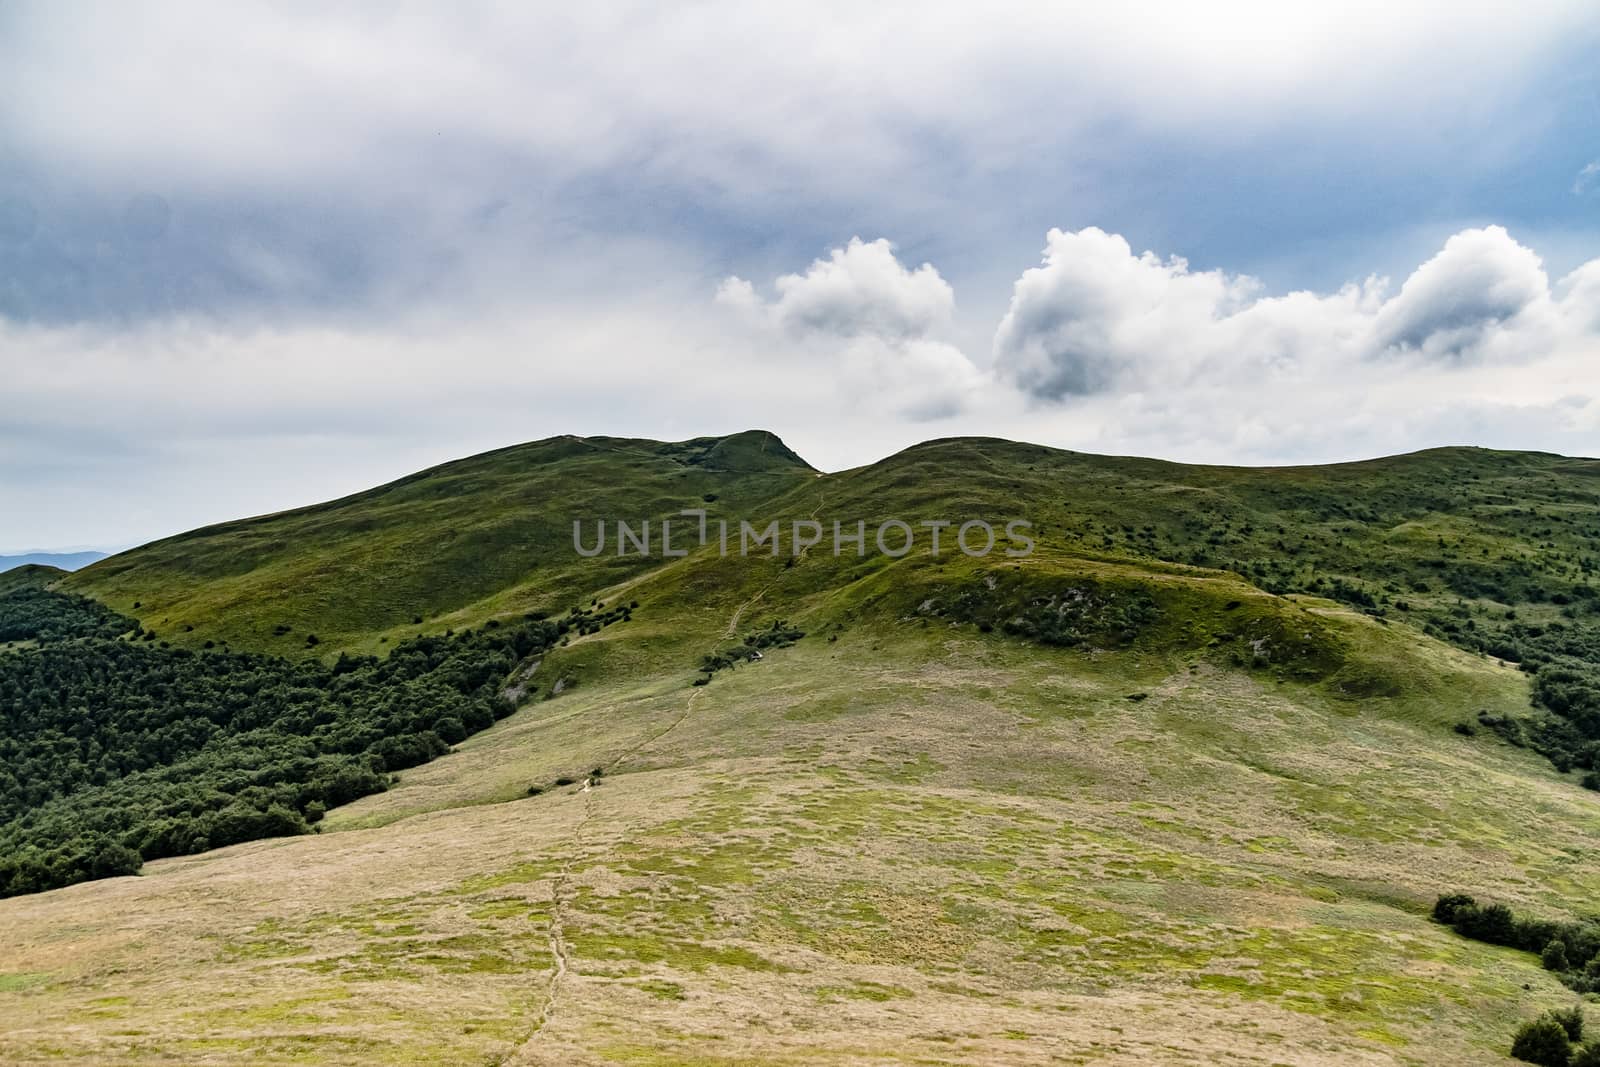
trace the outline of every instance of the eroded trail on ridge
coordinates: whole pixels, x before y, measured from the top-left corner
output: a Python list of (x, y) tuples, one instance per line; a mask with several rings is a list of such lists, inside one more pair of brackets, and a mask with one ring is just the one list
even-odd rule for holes
[[(581, 787), (582, 810), (568, 837), (568, 855), (554, 881), (548, 931), (548, 943), (551, 960), (550, 977), (529, 1035), (513, 1053), (501, 1062), (504, 1067), (536, 1063), (541, 1040), (561, 1004), (563, 993), (572, 980), (573, 961), (566, 933), (567, 914), (570, 910), (574, 869), (584, 850), (584, 835), (596, 813), (600, 792), (596, 777), (589, 777)], [(662, 728), (641, 738), (638, 742), (615, 757), (603, 770), (610, 775), (654, 746), (679, 728), (688, 720), (705, 689), (696, 687), (686, 696), (682, 711)], [(746, 612), (761, 600), (779, 579), (773, 578), (735, 608), (723, 635), (733, 639)], [(819, 493), (818, 503), (807, 516), (814, 520), (822, 508), (825, 499)], [(796, 557), (802, 560), (810, 549), (808, 545)]]
[[(746, 611), (760, 601), (779, 579), (775, 578), (765, 584), (735, 609), (723, 634), (724, 639), (731, 639), (737, 636), (737, 629)], [(825, 501), (825, 496), (819, 493), (818, 502), (806, 518), (816, 521)], [(795, 556), (796, 562), (806, 558), (812, 546), (808, 545)]]

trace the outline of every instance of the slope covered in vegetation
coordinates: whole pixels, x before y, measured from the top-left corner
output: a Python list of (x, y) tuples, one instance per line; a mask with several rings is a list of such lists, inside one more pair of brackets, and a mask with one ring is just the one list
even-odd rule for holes
[(426, 762), (516, 709), (501, 691), (515, 666), (575, 629), (597, 628), (611, 617), (583, 611), (555, 622), (539, 621), (403, 642), (385, 659), (345, 657), (330, 664), (247, 653), (195, 652), (153, 645), (132, 623), (83, 598), (26, 589), (0, 598), (0, 635), (35, 638), (37, 646), (0, 656), (0, 896), (40, 891), (92, 878), (135, 873), (144, 860), (189, 854), (254, 839), (306, 832), (327, 809), (386, 788), (391, 773)]
[(573, 521), (661, 519), (693, 506), (733, 515), (815, 474), (771, 433), (753, 432), (667, 444), (629, 439), (558, 437), (461, 460), (331, 503), (194, 531), (119, 555), (70, 576), (61, 588), (93, 596), (179, 645), (197, 647), (205, 640), (256, 651), (295, 654), (312, 633), (325, 651), (379, 652), (382, 642), (478, 625), (490, 618), (539, 611), (556, 614), (590, 591), (660, 563), (611, 553), (586, 561), (573, 552)]
[(0, 595), (26, 588), (45, 587), (66, 576), (68, 572), (55, 567), (29, 564), (0, 572)]
[[(520, 709), (364, 795), (325, 813), (320, 832), (148, 862), (144, 874), (0, 901), (0, 1052), (6, 1062), (657, 1063), (1503, 1064), (1520, 1026), (1555, 1040), (1547, 1009), (1570, 1021), (1576, 968), (1548, 969), (1522, 943), (1570, 931), (1574, 958), (1587, 952), (1600, 798), (1579, 787), (1596, 602), (1597, 466), (1592, 460), (1463, 449), (1311, 469), (1200, 468), (982, 440), (934, 441), (858, 470), (820, 476), (758, 435), (728, 443), (550, 442), (452, 466), (385, 492), (139, 549), (65, 582), (137, 621), (122, 635), (19, 641), (17, 658), (107, 644), (107, 654), (271, 663), (309, 679), (306, 708), (318, 708), (352, 663), (370, 693), (413, 634), (472, 623), (474, 641), (521, 626), (527, 612), (587, 606), (585, 620), (501, 679)], [(411, 508), (467, 531), (508, 521), (496, 501), (521, 478), (551, 490), (543, 550), (454, 570), (459, 606), (415, 624), (389, 591), (427, 588), (440, 562), (402, 532)], [(570, 518), (666, 516), (699, 504), (716, 520), (780, 521), (783, 551), (585, 559), (571, 551)], [(930, 552), (924, 520), (1029, 520), (1036, 550), (1024, 557)], [(1429, 919), (1442, 892), (1506, 904), (1520, 938), (1494, 943)], [(868, 550), (790, 549), (791, 522), (867, 524)], [(899, 559), (872, 551), (872, 530), (891, 517), (913, 526), (917, 549)], [(369, 520), (381, 568), (333, 566)], [(1523, 746), (1566, 736), (1575, 755), (1565, 775)], [(488, 494), (461, 470), (495, 470), (507, 480)], [(630, 615), (627, 625), (594, 625), (605, 610)], [(197, 1006), (196, 982), (228, 991)]]

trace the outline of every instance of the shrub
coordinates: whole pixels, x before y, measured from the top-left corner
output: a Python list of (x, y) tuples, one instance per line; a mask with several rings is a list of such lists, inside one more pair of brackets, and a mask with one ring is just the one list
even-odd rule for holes
[(1600, 1067), (1600, 1042), (1595, 1042), (1583, 1046), (1574, 1053), (1569, 1061), (1570, 1067)]
[(1570, 967), (1565, 943), (1559, 940), (1551, 940), (1545, 947), (1541, 954), (1541, 963), (1546, 970), (1561, 972), (1567, 971)]
[(1584, 1029), (1584, 1013), (1581, 1004), (1575, 1004), (1569, 1008), (1556, 1010), (1547, 1013), (1559, 1023), (1560, 1023), (1571, 1041), (1578, 1042), (1582, 1040)]
[(1570, 1042), (1565, 1027), (1549, 1013), (1531, 1022), (1525, 1023), (1516, 1031), (1510, 1052), (1514, 1058), (1543, 1067), (1569, 1067), (1571, 1058)]
[(1480, 907), (1468, 906), (1457, 909), (1453, 925), (1459, 933), (1473, 939), (1497, 945), (1512, 946), (1516, 944), (1516, 926), (1515, 917), (1510, 908), (1502, 904), (1491, 904)]
[(1453, 924), (1457, 913), (1462, 907), (1476, 907), (1476, 900), (1468, 894), (1455, 893), (1440, 896), (1434, 906), (1432, 914), (1434, 921), (1448, 925)]

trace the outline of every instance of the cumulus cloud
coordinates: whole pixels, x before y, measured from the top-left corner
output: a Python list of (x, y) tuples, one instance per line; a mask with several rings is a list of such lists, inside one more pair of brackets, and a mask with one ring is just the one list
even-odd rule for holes
[(773, 282), (774, 297), (764, 299), (750, 282), (737, 276), (726, 279), (717, 290), (716, 302), (739, 311), (750, 323), (791, 340), (804, 353), (834, 360), (846, 395), (881, 398), (896, 412), (918, 420), (945, 417), (960, 411), (983, 377), (960, 349), (946, 341), (955, 308), (954, 290), (929, 262), (910, 270), (896, 257), (893, 244), (882, 238), (868, 242), (857, 237), (812, 263), (805, 272), (781, 275)]
[(1149, 251), (1135, 257), (1124, 237), (1092, 227), (1073, 233), (1051, 229), (1042, 266), (1027, 270), (1015, 284), (1011, 304), (997, 332), (995, 343), (996, 367), (1025, 391), (1049, 399), (1102, 392), (1114, 388), (1134, 363), (1182, 362), (1196, 358), (1194, 328), (1207, 328), (1246, 304), (1260, 285), (1253, 279), (1217, 271), (1191, 272), (1186, 261), (1176, 256), (1164, 261)]
[(773, 284), (778, 296), (770, 302), (762, 302), (749, 282), (735, 276), (724, 281), (717, 298), (723, 303), (766, 312), (774, 322), (798, 336), (823, 334), (846, 338), (873, 336), (892, 341), (907, 341), (928, 336), (948, 327), (955, 307), (953, 289), (928, 262), (911, 271), (901, 264), (887, 238), (866, 242), (855, 236), (845, 247), (832, 249), (828, 258), (815, 260), (804, 274), (782, 274)]
[(1600, 258), (1583, 264), (1562, 280), (1557, 287), (1558, 308), (1563, 320), (1564, 333), (1600, 336)]
[(1438, 254), (1418, 268), (1405, 282), (1396, 296), (1382, 307), (1375, 320), (1375, 344), (1385, 348), (1417, 349), (1432, 354), (1460, 356), (1475, 349), (1494, 328), (1504, 325), (1530, 307), (1549, 299), (1549, 282), (1537, 254), (1514, 241), (1503, 227), (1486, 227), (1452, 235)]
[(1251, 380), (1264, 375), (1303, 379), (1329, 373), (1349, 374), (1363, 362), (1406, 360), (1465, 362), (1475, 360), (1522, 361), (1541, 356), (1594, 332), (1594, 299), (1600, 287), (1600, 260), (1584, 265), (1553, 290), (1539, 257), (1497, 225), (1458, 232), (1391, 295), (1387, 280), (1373, 277), (1326, 295), (1303, 291), (1267, 297), (1258, 278), (1218, 270), (1196, 271), (1181, 257), (1160, 258), (1150, 251), (1135, 255), (1125, 238), (1096, 229), (1049, 232), (1043, 262), (1020, 276), (994, 340), (994, 366), (1000, 377), (1038, 400), (1052, 401), (1120, 390), (1151, 390), (1177, 385)]

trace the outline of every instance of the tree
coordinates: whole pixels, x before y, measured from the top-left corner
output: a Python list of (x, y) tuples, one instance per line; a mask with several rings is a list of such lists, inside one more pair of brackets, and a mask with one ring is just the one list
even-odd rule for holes
[(92, 858), (88, 866), (88, 873), (91, 878), (102, 878), (137, 874), (142, 866), (142, 858), (139, 853), (117, 842), (105, 840)]
[(1492, 944), (1510, 946), (1515, 946), (1516, 925), (1514, 915), (1508, 906), (1496, 903), (1480, 907), (1463, 906), (1455, 912), (1454, 927), (1465, 936)]
[(1515, 1058), (1544, 1067), (1570, 1067), (1571, 1050), (1567, 1032), (1563, 1024), (1548, 1013), (1533, 1021), (1523, 1024), (1515, 1034), (1510, 1054)]
[(1565, 943), (1559, 940), (1551, 940), (1545, 947), (1541, 954), (1541, 963), (1546, 970), (1557, 972), (1564, 972), (1570, 969), (1569, 961)]

